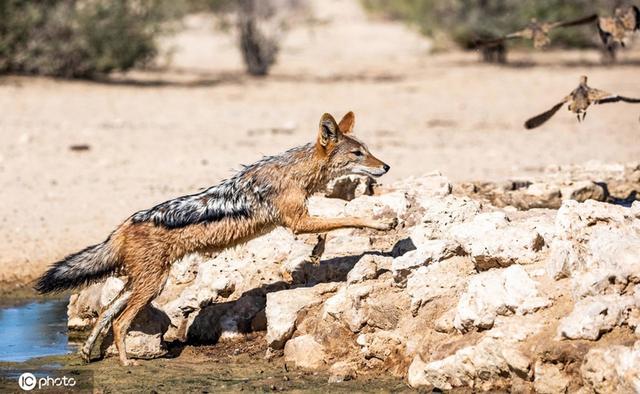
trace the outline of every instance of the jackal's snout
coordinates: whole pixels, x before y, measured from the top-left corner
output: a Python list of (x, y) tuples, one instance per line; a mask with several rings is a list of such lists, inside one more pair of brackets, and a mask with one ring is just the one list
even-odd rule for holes
[(390, 166), (378, 159), (369, 152), (367, 150), (367, 157), (359, 163), (357, 163), (352, 167), (351, 172), (355, 174), (366, 175), (375, 177), (379, 177), (385, 174), (390, 170)]

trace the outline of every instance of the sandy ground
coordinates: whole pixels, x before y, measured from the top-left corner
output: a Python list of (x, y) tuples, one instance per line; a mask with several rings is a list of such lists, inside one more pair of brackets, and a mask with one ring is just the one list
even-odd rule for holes
[[(233, 36), (216, 30), (214, 21), (198, 15), (186, 19), (186, 30), (164, 43), (175, 49), (172, 65), (162, 71), (136, 72), (117, 77), (113, 82), (62, 81), (42, 78), (4, 77), (0, 82), (0, 282), (21, 283), (40, 273), (46, 264), (93, 243), (101, 242), (116, 225), (135, 211), (176, 196), (193, 192), (230, 176), (240, 163), (250, 163), (265, 154), (274, 154), (315, 138), (317, 121), (324, 111), (340, 116), (351, 109), (357, 116), (356, 133), (369, 144), (371, 150), (393, 168), (382, 182), (439, 170), (454, 180), (497, 179), (538, 172), (548, 165), (590, 161), (627, 162), (640, 158), (640, 107), (623, 104), (593, 108), (582, 125), (564, 110), (536, 132), (522, 129), (524, 119), (551, 106), (575, 87), (580, 74), (589, 74), (592, 86), (631, 96), (640, 96), (640, 51), (623, 52), (619, 66), (600, 66), (597, 52), (512, 53), (513, 65), (504, 67), (479, 64), (474, 53), (429, 54), (429, 41), (399, 23), (367, 19), (355, 0), (318, 1), (314, 25), (297, 27), (288, 34), (277, 66), (270, 77), (260, 79), (244, 76)], [(78, 153), (69, 149), (72, 144), (89, 144), (90, 150)]]

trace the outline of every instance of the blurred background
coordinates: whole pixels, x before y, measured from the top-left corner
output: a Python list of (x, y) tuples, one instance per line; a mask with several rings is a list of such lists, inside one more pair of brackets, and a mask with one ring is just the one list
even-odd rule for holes
[(315, 139), (320, 114), (331, 111), (338, 118), (351, 109), (356, 113), (356, 132), (392, 169), (382, 183), (439, 170), (455, 181), (496, 180), (539, 173), (551, 165), (598, 161), (623, 163), (640, 158), (640, 107), (623, 104), (591, 108), (585, 122), (578, 124), (574, 115), (563, 111), (538, 130), (524, 131), (523, 121), (557, 103), (577, 85), (580, 74), (589, 75), (591, 86), (628, 96), (640, 96), (640, 53), (633, 41), (610, 57), (603, 49), (594, 23), (552, 32), (550, 48), (536, 51), (528, 40), (507, 42), (500, 60), (474, 48), (478, 39), (497, 37), (524, 27), (532, 17), (542, 21), (571, 20), (596, 12), (611, 16), (614, 7), (630, 3), (616, 0), (276, 0), (55, 0), (39, 2), (0, 0), (0, 283), (16, 285), (32, 280), (47, 264), (87, 245), (99, 242), (130, 214), (170, 198), (197, 191), (230, 176), (241, 165)]

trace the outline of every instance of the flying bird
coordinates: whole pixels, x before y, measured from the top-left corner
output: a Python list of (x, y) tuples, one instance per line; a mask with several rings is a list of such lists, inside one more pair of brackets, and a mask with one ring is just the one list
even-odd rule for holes
[(495, 39), (480, 41), (476, 42), (476, 46), (491, 46), (496, 45), (510, 39), (520, 39), (518, 38), (532, 40), (535, 48), (538, 49), (544, 48), (550, 44), (549, 34), (552, 30), (557, 28), (574, 26), (593, 22), (598, 18), (597, 13), (589, 16), (582, 18), (566, 22), (540, 22), (533, 18), (529, 24), (523, 29)]
[(602, 41), (608, 48), (617, 43), (624, 47), (627, 36), (640, 29), (640, 9), (634, 5), (629, 7), (624, 7), (616, 8), (612, 17), (599, 17), (597, 24), (599, 34)]
[(538, 115), (527, 120), (525, 123), (525, 129), (532, 129), (541, 125), (551, 118), (564, 104), (568, 104), (568, 110), (577, 114), (577, 118), (580, 123), (586, 116), (586, 110), (592, 104), (600, 104), (617, 102), (640, 103), (640, 99), (630, 98), (613, 94), (597, 89), (592, 88), (587, 85), (587, 76), (581, 76), (579, 86), (561, 101), (548, 110)]

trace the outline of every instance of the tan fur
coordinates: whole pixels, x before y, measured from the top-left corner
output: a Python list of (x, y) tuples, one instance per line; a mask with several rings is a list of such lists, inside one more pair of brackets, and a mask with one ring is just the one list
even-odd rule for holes
[[(325, 114), (321, 119), (319, 132), (312, 157), (301, 151), (292, 165), (286, 167), (270, 164), (274, 168), (258, 168), (255, 175), (266, 178), (280, 190), (273, 203), (278, 214), (275, 220), (262, 211), (248, 218), (236, 219), (226, 217), (218, 221), (189, 225), (181, 228), (169, 229), (150, 222), (136, 223), (129, 220), (122, 224), (112, 235), (112, 247), (117, 250), (121, 265), (118, 269), (128, 276), (126, 298), (118, 304), (117, 300), (99, 318), (93, 333), (81, 351), (84, 358), (89, 359), (94, 340), (106, 326), (111, 317), (124, 309), (113, 321), (114, 339), (122, 365), (134, 365), (127, 357), (124, 339), (132, 321), (138, 313), (160, 293), (167, 278), (171, 264), (185, 255), (192, 252), (219, 251), (245, 242), (270, 231), (277, 226), (284, 226), (296, 233), (319, 233), (342, 228), (362, 228), (367, 227), (379, 230), (387, 230), (395, 226), (395, 221), (379, 221), (363, 218), (323, 218), (310, 216), (306, 207), (307, 198), (326, 184), (332, 167), (351, 159), (350, 149), (359, 149), (367, 152), (359, 161), (364, 166), (387, 172), (388, 166), (368, 152), (362, 144), (348, 135), (353, 131), (355, 120), (353, 113), (349, 112), (338, 125), (330, 114)], [(327, 133), (326, 126), (337, 129), (334, 133)]]

